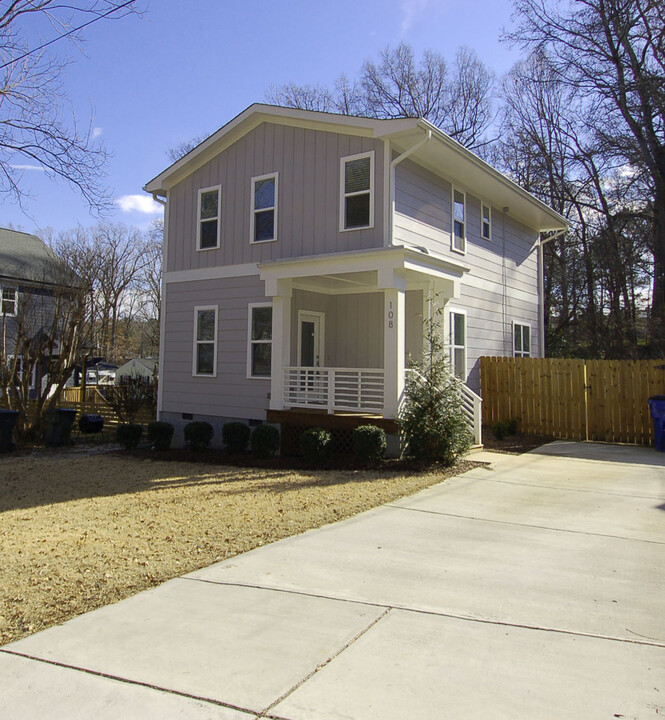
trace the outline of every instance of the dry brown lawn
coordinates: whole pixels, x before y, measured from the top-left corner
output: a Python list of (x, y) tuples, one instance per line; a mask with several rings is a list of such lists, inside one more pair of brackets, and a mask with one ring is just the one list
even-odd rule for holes
[(310, 471), (260, 470), (214, 465), (146, 460), (115, 454), (78, 456), (46, 453), (39, 456), (0, 457), (0, 641), (1, 645), (210, 564), (270, 542), (330, 523), (417, 491), (476, 464), (464, 462), (452, 470), (402, 474), (368, 471)]

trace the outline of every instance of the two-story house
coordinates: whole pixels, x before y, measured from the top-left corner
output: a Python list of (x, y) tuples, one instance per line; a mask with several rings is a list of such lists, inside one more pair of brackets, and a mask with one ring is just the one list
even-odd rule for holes
[(480, 355), (540, 355), (542, 327), (540, 233), (565, 229), (565, 219), (422, 118), (379, 120), (254, 104), (144, 186), (146, 191), (166, 202), (159, 417), (180, 427), (192, 419), (207, 420), (218, 428), (228, 420), (301, 424), (362, 421), (362, 415), (378, 416), (392, 432), (404, 389), (408, 354), (417, 356), (423, 348), (423, 320), (435, 295), (445, 306), (445, 330), (453, 370), (471, 390), (478, 392)]

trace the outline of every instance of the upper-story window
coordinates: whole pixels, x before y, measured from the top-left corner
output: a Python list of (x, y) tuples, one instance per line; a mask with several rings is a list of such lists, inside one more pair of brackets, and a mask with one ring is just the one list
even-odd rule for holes
[(12, 287), (1, 287), (0, 292), (1, 306), (0, 311), (2, 315), (9, 316), (15, 316), (17, 313), (17, 308), (18, 294), (16, 288)]
[(527, 324), (514, 323), (514, 357), (531, 357), (531, 327)]
[(487, 205), (481, 203), (481, 234), (483, 239), (490, 241), (492, 232), (492, 214), (491, 207)]
[(466, 222), (465, 193), (453, 188), (453, 209), (452, 245), (452, 249), (458, 252), (466, 253)]
[(253, 177), (251, 181), (252, 195), (251, 220), (251, 231), (250, 242), (254, 243), (272, 241), (277, 240), (277, 204), (278, 176), (276, 172), (268, 175)]
[(193, 372), (194, 376), (216, 376), (217, 348), (217, 306), (197, 306), (194, 310), (194, 343)]
[(373, 227), (374, 222), (373, 193), (373, 177), (374, 151), (347, 157), (341, 159), (341, 186), (340, 209), (340, 231)]
[(198, 250), (204, 250), (218, 248), (220, 244), (220, 212), (221, 186), (199, 189), (198, 200), (198, 227), (197, 232), (198, 236), (197, 247)]

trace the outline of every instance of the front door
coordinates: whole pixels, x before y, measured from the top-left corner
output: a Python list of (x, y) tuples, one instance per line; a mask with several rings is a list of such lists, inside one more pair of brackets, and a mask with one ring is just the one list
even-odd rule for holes
[(300, 367), (319, 367), (325, 364), (323, 351), (324, 319), (325, 317), (323, 313), (308, 311), (299, 311), (298, 318), (298, 358)]

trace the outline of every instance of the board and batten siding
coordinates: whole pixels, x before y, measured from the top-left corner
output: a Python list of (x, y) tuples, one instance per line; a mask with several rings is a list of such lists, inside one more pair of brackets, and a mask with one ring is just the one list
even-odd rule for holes
[[(262, 123), (223, 151), (170, 190), (168, 202), (168, 272), (223, 266), (381, 247), (383, 243), (383, 144), (381, 140), (270, 123)], [(340, 186), (340, 158), (374, 150), (374, 228), (339, 232)], [(277, 241), (250, 244), (251, 178), (278, 172)], [(197, 251), (198, 189), (221, 185), (220, 249)]]
[[(247, 379), (248, 304), (258, 302), (270, 302), (264, 296), (264, 284), (257, 275), (210, 280), (166, 283), (166, 322), (162, 350), (164, 354), (162, 410), (166, 412), (188, 413), (221, 417), (264, 420), (269, 403), (270, 379)], [(193, 377), (194, 307), (207, 305), (218, 305), (217, 377)]]
[[(466, 192), (466, 254), (456, 253), (451, 247), (452, 184), (408, 160), (396, 167), (395, 212), (393, 243), (422, 246), (440, 255), (462, 262), (471, 269), (461, 280), (461, 297), (449, 300), (448, 307), (465, 311), (467, 319), (467, 382), (476, 392), (480, 388), (479, 358), (484, 355), (513, 355), (513, 322), (531, 325), (531, 350), (534, 357), (540, 356), (539, 339), (538, 266), (536, 244), (538, 232), (528, 228), (492, 204), (491, 198), (479, 198), (470, 188), (456, 185), (456, 189)], [(481, 237), (481, 202), (492, 207), (492, 236), (490, 242)]]

